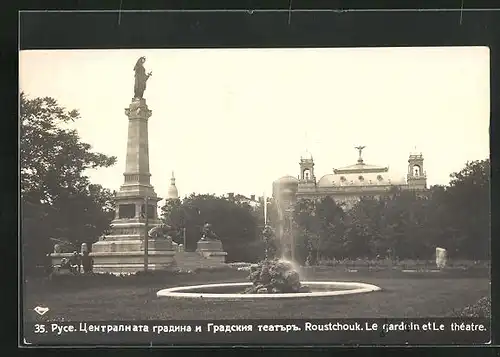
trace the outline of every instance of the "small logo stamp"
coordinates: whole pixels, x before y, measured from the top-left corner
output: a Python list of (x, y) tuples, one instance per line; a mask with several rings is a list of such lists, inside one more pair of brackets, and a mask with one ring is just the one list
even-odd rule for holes
[(34, 309), (34, 310), (38, 315), (42, 316), (48, 312), (49, 310), (49, 308), (40, 306), (36, 306)]

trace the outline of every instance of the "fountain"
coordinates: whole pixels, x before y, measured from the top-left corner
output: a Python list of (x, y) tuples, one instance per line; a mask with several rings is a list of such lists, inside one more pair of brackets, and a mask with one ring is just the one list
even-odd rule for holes
[(309, 298), (328, 297), (366, 293), (380, 291), (380, 287), (370, 284), (358, 282), (312, 281), (301, 281), (299, 265), (283, 257), (281, 240), (276, 238), (274, 231), (267, 223), (267, 203), (264, 195), (264, 215), (265, 227), (262, 233), (265, 244), (265, 259), (250, 267), (249, 282), (209, 284), (190, 286), (185, 286), (163, 289), (157, 292), (157, 297), (184, 298), (197, 298), (222, 300), (265, 299), (286, 299)]

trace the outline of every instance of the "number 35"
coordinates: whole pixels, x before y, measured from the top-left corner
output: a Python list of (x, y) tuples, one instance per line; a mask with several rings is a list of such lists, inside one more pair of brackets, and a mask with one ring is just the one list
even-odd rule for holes
[(41, 324), (35, 324), (34, 329), (34, 333), (44, 333), (46, 332), (45, 325)]

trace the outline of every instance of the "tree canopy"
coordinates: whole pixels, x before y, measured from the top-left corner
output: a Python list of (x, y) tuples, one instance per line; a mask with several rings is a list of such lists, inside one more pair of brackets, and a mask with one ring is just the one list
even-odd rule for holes
[(194, 252), (197, 243), (201, 237), (201, 229), (206, 222), (212, 224), (212, 228), (222, 242), (225, 250), (228, 254), (227, 261), (255, 261), (263, 255), (263, 244), (260, 237), (258, 212), (237, 195), (232, 198), (220, 197), (214, 195), (194, 193), (182, 200), (168, 200), (162, 208), (162, 220), (176, 229), (178, 233), (174, 240), (178, 243), (183, 243), (182, 229), (186, 227), (186, 250)]
[(100, 185), (92, 184), (86, 174), (86, 170), (112, 166), (117, 158), (92, 151), (91, 145), (82, 141), (76, 130), (67, 128), (69, 124), (81, 118), (77, 110), (67, 110), (58, 104), (56, 100), (50, 97), (29, 99), (23, 92), (20, 98), (20, 148), (22, 233), (24, 263), (26, 268), (39, 264), (44, 255), (51, 251), (53, 244), (49, 238), (63, 239), (72, 242), (76, 251), (81, 243), (93, 243), (108, 228), (113, 215), (113, 193)]

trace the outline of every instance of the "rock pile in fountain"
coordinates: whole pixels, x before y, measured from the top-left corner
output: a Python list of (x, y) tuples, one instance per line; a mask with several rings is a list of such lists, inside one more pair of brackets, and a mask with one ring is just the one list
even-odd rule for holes
[(299, 273), (294, 268), (291, 262), (281, 259), (267, 259), (252, 266), (249, 277), (249, 278), (253, 284), (243, 292), (248, 294), (263, 293), (294, 293), (311, 292), (308, 287), (301, 285)]
[(299, 272), (295, 268), (292, 262), (282, 259), (275, 258), (278, 252), (278, 243), (276, 239), (274, 231), (271, 227), (266, 225), (262, 235), (266, 246), (265, 259), (257, 264), (251, 266), (249, 278), (253, 285), (246, 289), (244, 293), (251, 294), (286, 293), (295, 293), (310, 292), (309, 288), (301, 285)]

